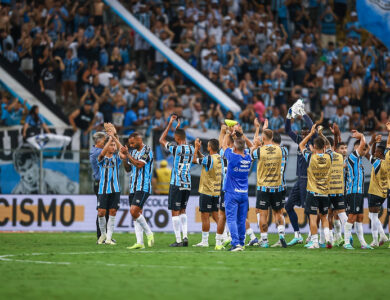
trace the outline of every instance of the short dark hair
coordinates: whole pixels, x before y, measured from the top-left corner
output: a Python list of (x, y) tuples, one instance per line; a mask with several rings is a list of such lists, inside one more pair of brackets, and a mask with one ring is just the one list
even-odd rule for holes
[(272, 140), (273, 136), (273, 131), (269, 129), (265, 129), (264, 131), (263, 129), (263, 136), (264, 134), (266, 138), (270, 140)]
[(336, 147), (336, 149), (338, 149), (342, 146), (346, 146), (348, 145), (344, 142), (339, 142)]
[(212, 150), (216, 152), (219, 150), (219, 141), (216, 139), (211, 139), (207, 142), (209, 143)]
[(136, 138), (140, 136), (141, 136), (141, 134), (137, 132), (132, 132), (134, 133), (130, 134), (129, 139), (132, 138)]
[(273, 134), (272, 141), (277, 144), (281, 144), (281, 136), (279, 132), (273, 131)]
[(175, 135), (177, 135), (181, 140), (185, 140), (186, 138), (186, 134), (184, 129), (179, 129), (181, 128), (177, 129), (176, 128)]
[(240, 151), (244, 151), (245, 149), (245, 140), (241, 138), (237, 138), (234, 142), (234, 145), (236, 149)]
[(356, 140), (354, 143), (354, 147), (360, 144), (360, 140)]
[(378, 146), (377, 144), (376, 149), (380, 151), (381, 154), (384, 154), (386, 148), (387, 147), (381, 144), (379, 145)]
[(331, 137), (326, 137), (331, 146), (335, 145), (334, 144), (334, 139)]
[(325, 141), (322, 137), (318, 137), (314, 139), (314, 146), (318, 149), (323, 149), (325, 146)]

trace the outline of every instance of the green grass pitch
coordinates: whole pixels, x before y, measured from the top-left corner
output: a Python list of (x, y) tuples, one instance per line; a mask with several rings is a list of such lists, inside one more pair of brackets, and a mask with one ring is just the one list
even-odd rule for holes
[[(348, 251), (341, 248), (308, 250), (301, 245), (285, 249), (275, 248), (266, 249), (254, 248), (235, 253), (214, 251), (215, 235), (210, 235), (210, 248), (206, 249), (195, 248), (191, 246), (201, 240), (200, 234), (189, 235), (190, 248), (169, 248), (168, 244), (174, 241), (174, 234), (155, 234), (156, 247), (135, 251), (126, 250), (126, 246), (133, 244), (135, 240), (134, 234), (115, 234), (118, 245), (96, 245), (95, 234), (88, 233), (0, 233), (0, 291), (2, 299), (116, 299), (312, 299), (386, 299), (389, 293), (390, 263), (390, 251), (387, 244), (373, 251), (359, 249)], [(273, 233), (270, 237), (270, 243), (275, 242), (277, 237)], [(367, 235), (366, 240), (371, 242), (371, 237)]]

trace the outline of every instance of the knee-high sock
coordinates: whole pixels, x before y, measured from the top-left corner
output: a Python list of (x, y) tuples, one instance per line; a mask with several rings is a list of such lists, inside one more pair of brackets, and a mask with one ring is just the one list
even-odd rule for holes
[(260, 224), (259, 226), (260, 222), (260, 213), (258, 213), (256, 214), (257, 218), (257, 222), (258, 228), (260, 228)]
[(344, 226), (344, 234), (345, 244), (350, 244), (350, 239), (352, 232), (352, 226), (354, 225), (348, 222), (346, 222)]
[(364, 238), (364, 236), (363, 227), (361, 222), (357, 222), (355, 223), (356, 225), (356, 232), (358, 236), (358, 238), (360, 242), (361, 246), (366, 246), (367, 244)]
[(187, 238), (187, 215), (185, 214), (181, 214), (180, 217), (181, 227), (183, 235), (183, 238)]
[(114, 216), (109, 216), (108, 222), (107, 225), (107, 239), (110, 240), (111, 240), (114, 230), (115, 226), (115, 221), (116, 217)]
[(346, 222), (347, 222), (348, 218), (345, 212), (342, 212), (338, 214), (341, 224), (341, 225), (343, 228)]
[(336, 240), (341, 238), (341, 221), (339, 220), (334, 220), (334, 231)]
[(135, 235), (136, 233), (137, 244), (142, 244), (142, 245), (144, 244), (143, 237), (143, 232), (142, 228), (139, 224), (138, 222), (134, 221)]
[(379, 221), (379, 217), (378, 216), (377, 221), (378, 231), (381, 238), (385, 238), (386, 236), (384, 231), (383, 226), (380, 220)]
[(324, 237), (326, 242), (330, 242), (331, 238), (330, 237), (330, 232), (329, 227), (325, 227), (324, 229), (323, 227)]
[(178, 216), (174, 216), (172, 217), (173, 227), (176, 239), (176, 242), (179, 243), (182, 241), (181, 236), (181, 228), (180, 230), (181, 224), (180, 217)]
[(218, 234), (217, 232), (216, 237), (216, 246), (221, 246), (222, 244), (223, 236), (222, 234)]
[(99, 227), (102, 235), (105, 235), (106, 233), (106, 217), (104, 216), (102, 217), (100, 217), (98, 218), (99, 222)]
[(323, 227), (321, 222), (320, 225), (319, 230), (320, 236), (319, 243), (324, 244), (325, 244), (326, 239), (325, 236), (324, 228)]
[(379, 243), (378, 238), (378, 225), (377, 221), (378, 217), (378, 213), (371, 213), (370, 211), (369, 216), (369, 217), (371, 221), (371, 229), (373, 240), (374, 243), (377, 244)]
[(134, 221), (138, 222), (138, 223), (141, 227), (147, 236), (148, 235), (152, 234), (152, 232), (143, 215), (142, 214)]

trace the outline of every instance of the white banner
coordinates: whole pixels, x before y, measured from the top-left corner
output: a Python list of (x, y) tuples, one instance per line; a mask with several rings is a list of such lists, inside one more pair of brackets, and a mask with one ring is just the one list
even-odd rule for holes
[[(75, 196), (61, 195), (0, 195), (0, 231), (96, 231), (96, 195), (79, 195)], [(143, 213), (153, 232), (172, 232), (171, 213), (167, 208), (168, 202), (168, 196), (155, 196), (151, 195), (144, 206)], [(129, 212), (128, 196), (121, 196), (120, 208), (117, 213), (115, 232), (134, 232), (132, 218)], [(188, 232), (201, 232), (201, 220), (199, 210), (199, 196), (191, 196), (187, 206), (188, 226)], [(256, 223), (257, 222), (255, 206), (256, 198), (251, 196), (249, 200), (250, 207), (248, 218), (254, 231), (258, 233), (259, 229)], [(297, 208), (297, 212), (301, 231), (307, 233), (309, 228), (302, 208)], [(364, 212), (364, 231), (370, 234), (370, 228), (368, 214), (368, 209), (366, 208)], [(380, 220), (386, 226), (388, 222), (388, 213), (385, 208), (380, 214)], [(290, 233), (293, 232), (288, 216), (286, 214), (286, 232)], [(269, 232), (277, 232), (275, 225), (273, 223), (269, 228)], [(211, 228), (211, 232), (216, 232), (216, 224), (212, 221)], [(365, 206), (367, 207), (367, 199), (365, 199)], [(383, 205), (387, 208), (387, 202)]]

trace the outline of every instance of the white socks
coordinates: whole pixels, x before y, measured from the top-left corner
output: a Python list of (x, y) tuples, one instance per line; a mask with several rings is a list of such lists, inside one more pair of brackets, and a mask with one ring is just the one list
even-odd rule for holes
[(105, 216), (101, 217), (98, 217), (98, 221), (100, 230), (101, 231), (101, 235), (106, 235), (106, 220)]
[(357, 222), (355, 223), (357, 227), (356, 230), (358, 238), (360, 242), (361, 246), (366, 246), (367, 244), (364, 238), (364, 236), (363, 227), (361, 222)]
[(346, 222), (344, 226), (344, 234), (345, 244), (350, 244), (350, 238), (352, 233), (351, 233), (353, 225), (354, 224), (352, 224), (348, 222)]
[(378, 238), (378, 226), (377, 221), (378, 217), (378, 213), (371, 213), (370, 211), (369, 216), (369, 217), (371, 221), (371, 228), (373, 240), (374, 243), (377, 244), (379, 243)]
[(209, 232), (203, 232), (202, 230), (202, 243), (204, 244), (208, 244)]
[(109, 216), (108, 222), (107, 225), (107, 240), (111, 240), (112, 239), (113, 231), (114, 233), (115, 222), (115, 218), (117, 217), (113, 216)]
[(330, 242), (330, 232), (329, 227), (324, 227), (326, 228), (323, 228), (325, 240), (326, 242)]
[(172, 219), (173, 227), (176, 238), (176, 242), (179, 243), (182, 241), (181, 238), (181, 228), (180, 230), (181, 225), (181, 221), (179, 216), (173, 216)]
[(294, 232), (294, 237), (296, 238), (300, 238), (301, 236), (300, 232), (299, 231), (295, 231), (297, 232)]
[(280, 235), (284, 236), (285, 232), (285, 226), (283, 225), (279, 225), (277, 228), (279, 235)]
[(256, 237), (254, 233), (252, 228), (248, 228), (246, 231), (246, 235), (247, 235), (249, 236), (251, 241), (255, 239)]
[(137, 244), (141, 244), (142, 245), (144, 244), (143, 237), (143, 230), (139, 223), (136, 221), (134, 221), (135, 235), (136, 233)]
[(187, 238), (187, 215), (185, 214), (181, 214), (180, 217), (181, 227), (183, 234), (183, 238)]
[(344, 226), (348, 219), (347, 214), (346, 216), (346, 212), (342, 212), (338, 214), (339, 220), (340, 218), (341, 226)]
[(311, 241), (316, 244), (317, 243), (318, 245), (318, 234), (315, 234), (311, 236)]
[(385, 238), (386, 237), (381, 221), (380, 222), (378, 215), (377, 218), (377, 225), (379, 234), (381, 238)]
[(152, 232), (143, 215), (141, 214), (135, 221), (139, 224), (145, 234), (148, 235), (152, 234)]
[(268, 233), (261, 233), (261, 240), (265, 242), (268, 242)]
[(216, 237), (216, 246), (221, 246), (222, 244), (223, 236), (222, 234), (218, 234), (217, 232)]
[(260, 229), (260, 213), (255, 214), (257, 215), (257, 224)]
[(337, 240), (341, 238), (341, 221), (339, 220), (334, 220), (334, 227), (335, 239)]
[(324, 244), (325, 244), (326, 240), (325, 235), (324, 228), (323, 228), (321, 223), (320, 222), (319, 231), (320, 234), (319, 243)]

